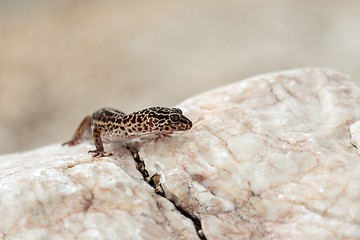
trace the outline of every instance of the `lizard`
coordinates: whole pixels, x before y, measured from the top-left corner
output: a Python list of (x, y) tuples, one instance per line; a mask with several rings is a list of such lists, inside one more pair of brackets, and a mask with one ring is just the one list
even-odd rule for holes
[(113, 108), (102, 108), (89, 115), (84, 118), (75, 132), (72, 139), (62, 144), (71, 146), (80, 143), (86, 131), (90, 132), (93, 138), (96, 149), (88, 151), (95, 157), (103, 157), (112, 155), (112, 153), (104, 151), (103, 141), (115, 142), (124, 141), (140, 137), (149, 134), (167, 135), (176, 132), (188, 131), (192, 126), (191, 120), (184, 116), (182, 112), (179, 108), (156, 107), (152, 107), (128, 114), (126, 114)]

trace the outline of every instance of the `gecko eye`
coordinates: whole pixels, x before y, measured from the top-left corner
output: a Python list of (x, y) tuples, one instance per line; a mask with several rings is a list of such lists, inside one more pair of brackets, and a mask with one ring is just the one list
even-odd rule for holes
[(170, 120), (174, 122), (178, 122), (180, 119), (181, 118), (177, 115), (174, 114), (170, 115)]

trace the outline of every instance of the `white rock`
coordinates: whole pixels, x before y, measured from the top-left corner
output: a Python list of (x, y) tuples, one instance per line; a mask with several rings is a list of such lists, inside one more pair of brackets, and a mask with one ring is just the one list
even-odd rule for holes
[(197, 239), (197, 235), (190, 220), (181, 215), (170, 202), (154, 193), (154, 189), (144, 182), (140, 173), (136, 170), (134, 161), (129, 153), (125, 152), (112, 158), (92, 159), (86, 152), (93, 147), (89, 144), (83, 144), (71, 148), (62, 147), (58, 144), (29, 152), (4, 156), (0, 157), (0, 214), (1, 218), (0, 229), (0, 238), (7, 239), (170, 239), (177, 237), (187, 239)]
[(150, 175), (159, 174), (161, 186), (166, 198), (157, 194), (136, 169), (133, 157), (127, 150), (115, 144), (105, 146), (115, 153), (113, 157), (94, 159), (86, 152), (94, 147), (91, 142), (72, 147), (62, 147), (58, 144), (27, 152), (0, 157), (0, 239), (199, 239), (196, 229), (208, 239), (360, 239), (360, 162), (358, 150), (360, 141), (360, 110), (356, 107), (360, 99), (360, 89), (348, 76), (329, 70), (303, 69), (258, 76), (196, 96), (179, 105), (194, 124), (190, 131), (157, 140), (142, 142), (139, 153)]
[(194, 214), (201, 220), (204, 233), (208, 239), (230, 238), (279, 239), (360, 239), (360, 159), (356, 149), (352, 144), (359, 146), (360, 128), (358, 123), (352, 125), (350, 134), (349, 129), (352, 124), (360, 119), (360, 108), (356, 108), (360, 100), (360, 88), (347, 76), (330, 70), (308, 69), (290, 71), (259, 76), (196, 96), (180, 105), (194, 122), (194, 127), (190, 132), (147, 144), (141, 149), (140, 153), (150, 174), (160, 173), (167, 197)]

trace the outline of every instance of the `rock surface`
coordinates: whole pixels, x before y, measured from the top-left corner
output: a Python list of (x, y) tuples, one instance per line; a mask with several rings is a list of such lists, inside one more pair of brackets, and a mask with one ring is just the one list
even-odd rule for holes
[[(139, 152), (132, 153), (118, 144), (112, 144), (104, 146), (115, 153), (112, 157), (93, 159), (86, 153), (93, 148), (91, 141), (73, 147), (62, 147), (58, 144), (27, 152), (0, 156), (0, 239), (242, 239), (360, 239), (360, 160), (358, 150), (360, 142), (360, 110), (356, 107), (360, 101), (360, 88), (347, 76), (330, 70), (312, 69), (302, 69), (259, 76), (196, 96), (178, 105), (195, 124), (190, 131), (157, 140), (144, 140), (136, 145)], [(145, 169), (140, 173), (141, 160), (145, 163)]]

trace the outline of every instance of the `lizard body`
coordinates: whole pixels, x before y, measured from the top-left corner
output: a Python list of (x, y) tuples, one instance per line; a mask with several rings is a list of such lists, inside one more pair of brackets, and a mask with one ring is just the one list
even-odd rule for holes
[(94, 153), (94, 157), (108, 156), (112, 154), (104, 151), (103, 141), (107, 141), (114, 142), (136, 138), (148, 134), (160, 134), (165, 135), (175, 132), (188, 130), (192, 127), (192, 123), (188, 118), (183, 115), (181, 110), (177, 108), (156, 107), (152, 107), (128, 114), (127, 114), (112, 108), (102, 108), (96, 111), (91, 115), (85, 117), (77, 129), (73, 137), (70, 141), (63, 143), (63, 145), (74, 145), (79, 143), (84, 135), (85, 131), (90, 131), (93, 137), (96, 149), (88, 152), (90, 153)]

